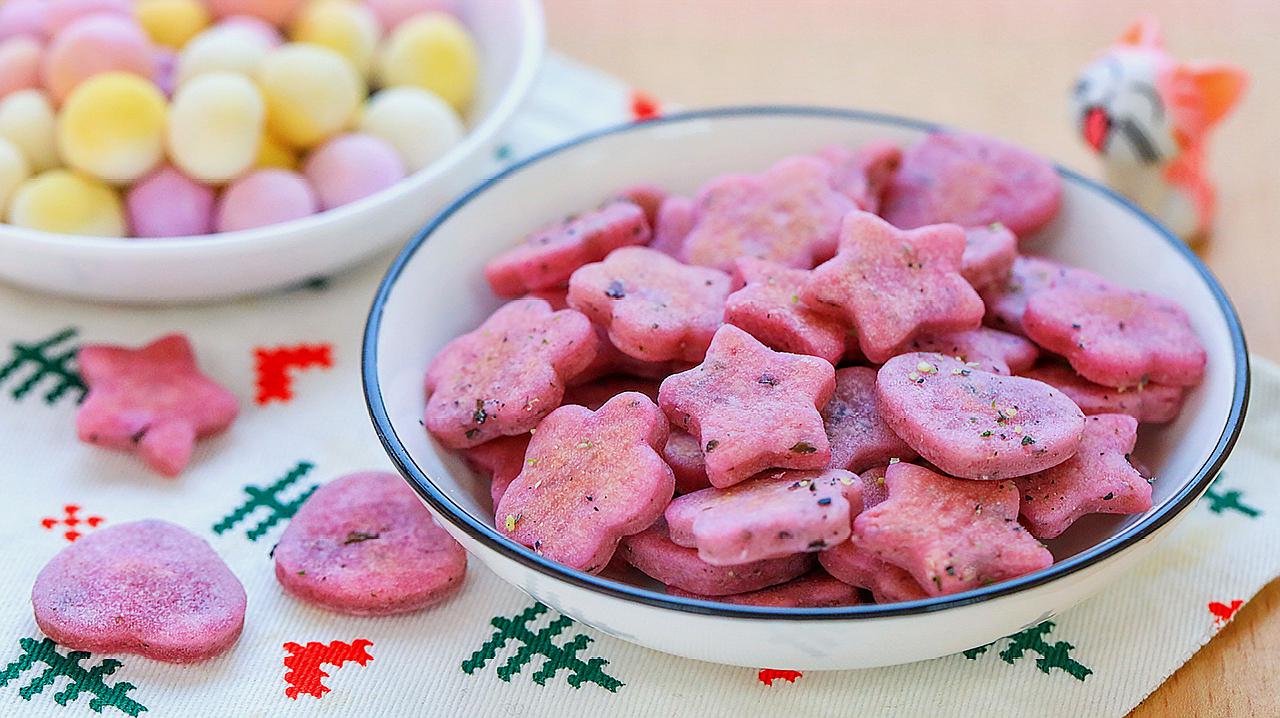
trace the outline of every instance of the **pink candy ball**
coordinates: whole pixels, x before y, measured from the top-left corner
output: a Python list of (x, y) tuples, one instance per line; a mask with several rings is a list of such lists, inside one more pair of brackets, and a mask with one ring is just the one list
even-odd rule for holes
[(213, 231), (213, 211), (216, 195), (212, 188), (192, 180), (175, 168), (165, 165), (135, 183), (125, 196), (126, 209), (133, 236), (142, 237), (173, 237), (207, 234)]
[(153, 71), (152, 80), (165, 95), (171, 97), (176, 87), (176, 70), (178, 55), (174, 50), (161, 46), (157, 46), (153, 48)]
[(350, 133), (333, 138), (314, 150), (304, 164), (303, 172), (315, 189), (322, 209), (330, 209), (366, 197), (390, 186), (405, 177), (404, 163), (393, 147), (382, 139), (364, 133)]
[(8, 0), (0, 5), (0, 40), (20, 35), (27, 35), (43, 40), (46, 36), (45, 30), (48, 11), (48, 0)]
[(295, 172), (279, 169), (264, 169), (255, 171), (236, 180), (225, 189), (218, 205), (215, 224), (218, 232), (227, 232), (254, 228), (300, 218), (313, 214), (318, 210), (317, 199), (311, 187), (302, 176)]
[(36, 88), (40, 87), (40, 65), (43, 53), (43, 45), (33, 37), (21, 35), (0, 42), (0, 97), (21, 89)]
[(255, 16), (247, 15), (233, 15), (219, 21), (213, 27), (236, 27), (253, 33), (261, 37), (267, 46), (272, 47), (278, 46), (283, 43), (283, 38), (279, 30), (272, 24)]
[(131, 19), (102, 14), (96, 14), (76, 20), (52, 41), (46, 51), (41, 72), (46, 87), (57, 101), (61, 101), (82, 81), (96, 74), (113, 71), (130, 72), (149, 79), (154, 76), (154, 61), (150, 42), (144, 31)]
[(368, 0), (366, 4), (380, 20), (387, 32), (391, 31), (402, 22), (412, 17), (426, 12), (439, 11), (456, 14), (456, 2), (452, 0)]
[(267, 21), (277, 26), (283, 26), (294, 14), (303, 3), (302, 0), (208, 0), (208, 5), (216, 17), (225, 17), (233, 15), (251, 15)]
[(129, 0), (48, 0), (45, 28), (48, 37), (53, 38), (79, 19), (96, 14), (108, 14), (132, 19), (132, 10)]

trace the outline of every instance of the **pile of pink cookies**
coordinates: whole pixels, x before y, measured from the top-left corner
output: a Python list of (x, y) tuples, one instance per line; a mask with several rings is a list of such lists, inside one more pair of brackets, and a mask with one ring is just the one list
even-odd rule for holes
[(1202, 379), (1207, 358), (1184, 310), (1170, 300), (1119, 286), (1092, 272), (1019, 253), (1019, 242), (1053, 220), (1060, 206), (1060, 179), (1050, 164), (1022, 150), (982, 136), (936, 132), (905, 151), (888, 142), (785, 158), (761, 174), (718, 176), (692, 197), (669, 195), (657, 186), (632, 187), (604, 205), (540, 229), (486, 265), (485, 276), (496, 295), (511, 299), (474, 331), (446, 344), (427, 369), (424, 426), (489, 480), (498, 530), (536, 553), (577, 570), (620, 577), (635, 568), (679, 595), (742, 604), (802, 607), (904, 601), (965, 591), (1046, 568), (1055, 560), (1045, 544), (1087, 513), (1133, 514), (1151, 508), (1151, 481), (1130, 462), (1140, 423), (1166, 423), (1178, 415), (1185, 393)]

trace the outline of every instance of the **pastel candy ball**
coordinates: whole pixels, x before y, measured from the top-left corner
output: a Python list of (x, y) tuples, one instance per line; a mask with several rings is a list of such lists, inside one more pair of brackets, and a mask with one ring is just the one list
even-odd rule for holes
[(178, 56), (176, 52), (166, 47), (154, 47), (153, 52), (153, 69), (152, 81), (166, 96), (171, 97), (176, 89), (176, 73)]
[(246, 15), (256, 17), (278, 26), (284, 25), (303, 4), (303, 0), (206, 0), (214, 15), (221, 18), (238, 15)]
[(217, 209), (215, 224), (217, 231), (224, 232), (249, 229), (300, 218), (313, 214), (318, 210), (318, 204), (314, 191), (302, 176), (294, 172), (277, 169), (264, 169), (255, 171), (236, 180), (224, 190)]
[(260, 18), (250, 15), (233, 15), (219, 20), (214, 26), (215, 29), (222, 29), (231, 28), (248, 31), (252, 33), (270, 48), (277, 47), (284, 42), (283, 36), (277, 26)]
[(44, 39), (48, 8), (48, 0), (9, 0), (0, 5), (0, 39), (24, 35), (39, 39)]
[(12, 196), (7, 215), (9, 223), (22, 227), (57, 233), (109, 237), (120, 237), (126, 234), (125, 214), (120, 199), (112, 188), (86, 176), (62, 169), (54, 169), (35, 176), (18, 187)]
[(299, 147), (312, 147), (348, 126), (353, 119), (366, 91), (364, 83), (351, 64), (339, 54), (327, 48), (292, 42), (272, 51), (262, 60), (257, 73), (257, 80), (266, 100), (268, 126), (273, 135), (285, 143)]
[(154, 60), (149, 39), (137, 23), (130, 18), (113, 15), (92, 15), (75, 21), (63, 31), (55, 36), (47, 49), (42, 68), (43, 83), (56, 101), (64, 100), (75, 87), (90, 77), (109, 72), (128, 72), (148, 79), (154, 75)]
[(15, 189), (28, 178), (30, 171), (29, 165), (21, 150), (8, 140), (0, 139), (0, 211), (6, 206)]
[(43, 53), (43, 45), (37, 40), (24, 34), (4, 41), (0, 44), (0, 98), (20, 89), (36, 88), (40, 86), (39, 70)]
[(29, 89), (12, 93), (0, 100), (0, 136), (10, 141), (21, 150), (35, 173), (59, 166), (61, 162), (58, 153), (56, 135), (56, 116), (48, 96), (41, 90)]
[(456, 3), (452, 0), (367, 0), (366, 4), (375, 14), (388, 31), (395, 29), (399, 24), (414, 16), (430, 12), (445, 12), (452, 13), (456, 12)]
[(207, 234), (213, 230), (213, 212), (215, 193), (213, 189), (191, 179), (175, 168), (166, 165), (140, 180), (126, 194), (126, 206), (133, 237), (175, 237)]
[(293, 149), (283, 144), (268, 134), (263, 136), (259, 143), (258, 152), (254, 162), (254, 167), (265, 168), (274, 168), (292, 170), (298, 168), (299, 160)]
[(287, 592), (303, 600), (342, 613), (357, 615), (389, 615), (419, 610), (449, 597), (462, 586), (467, 564), (466, 551), (433, 518), (400, 476), (381, 471), (347, 475), (321, 487), (303, 504), (284, 531), (274, 553), (276, 578)]
[(199, 0), (135, 0), (134, 15), (154, 42), (173, 48), (180, 48), (210, 23), (209, 12), (205, 4)]
[(393, 185), (405, 176), (403, 163), (391, 145), (377, 137), (360, 133), (350, 133), (333, 138), (313, 151), (304, 166), (304, 174), (315, 189), (322, 209), (329, 209), (361, 199)]
[(107, 653), (132, 652), (161, 661), (184, 663), (210, 659), (232, 648), (243, 628), (247, 602), (244, 587), (208, 543), (186, 529), (164, 521), (146, 520), (109, 526), (88, 534), (59, 552), (38, 574), (31, 595), (36, 622), (47, 636), (72, 649)]
[(132, 15), (129, 0), (47, 0), (48, 7), (45, 22), (45, 30), (48, 37), (56, 37), (77, 20), (93, 15), (112, 15), (128, 19)]
[(221, 24), (198, 34), (180, 52), (175, 73), (175, 82), (180, 86), (198, 75), (214, 72), (232, 72), (252, 77), (260, 64), (273, 47), (269, 39), (250, 27), (236, 24)]
[(471, 37), (457, 19), (447, 14), (437, 12), (417, 16), (399, 25), (385, 44), (378, 61), (378, 74), (383, 86), (417, 86), (434, 92), (460, 112), (465, 110), (472, 99), (478, 73), (477, 52)]
[(382, 28), (374, 14), (367, 7), (351, 0), (314, 0), (300, 11), (293, 24), (291, 37), (294, 41), (309, 43), (326, 47), (346, 57), (362, 76), (367, 76), (371, 70), (376, 50), (382, 35)]
[(181, 87), (175, 96), (171, 107), (167, 132), (167, 147), (172, 161), (184, 172), (199, 181), (218, 183), (234, 178), (252, 165), (257, 156), (265, 118), (265, 106), (259, 91), (250, 80), (238, 74), (220, 72), (201, 75)]
[(415, 172), (432, 163), (461, 141), (464, 134), (463, 124), (455, 111), (437, 95), (421, 88), (405, 86), (384, 89), (373, 95), (367, 102), (358, 124), (360, 131), (379, 137), (392, 145), (400, 155), (409, 172)]
[(125, 183), (138, 179), (157, 165), (163, 156), (167, 105), (165, 97), (150, 81), (132, 74), (113, 72), (93, 77), (81, 84), (68, 98), (58, 119), (57, 134), (60, 154), (70, 166), (112, 183)]

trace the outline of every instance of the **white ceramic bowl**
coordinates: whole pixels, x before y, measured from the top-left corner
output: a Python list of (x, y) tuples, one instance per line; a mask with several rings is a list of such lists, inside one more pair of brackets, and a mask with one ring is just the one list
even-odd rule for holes
[(1149, 554), (1206, 489), (1235, 441), (1247, 403), (1248, 369), (1244, 339), (1233, 308), (1210, 272), (1183, 244), (1117, 194), (1064, 169), (1064, 203), (1059, 217), (1035, 239), (1029, 249), (1094, 270), (1126, 285), (1177, 298), (1186, 308), (1210, 355), (1205, 381), (1191, 393), (1179, 420), (1166, 427), (1141, 431), (1138, 457), (1155, 470), (1154, 509), (1134, 517), (1089, 517), (1051, 544), (1059, 561), (1049, 569), (966, 593), (906, 603), (817, 609), (782, 609), (724, 605), (675, 597), (571, 570), (542, 558), (494, 531), (486, 481), (476, 479), (459, 460), (434, 443), (421, 426), (424, 370), (432, 356), (449, 340), (476, 327), (498, 304), (482, 278), (483, 263), (535, 226), (598, 203), (628, 184), (646, 181), (686, 194), (717, 173), (759, 171), (786, 154), (813, 151), (831, 142), (853, 145), (884, 137), (909, 144), (933, 127), (924, 123), (850, 111), (809, 108), (744, 108), (700, 112), (598, 132), (540, 154), (472, 190), (439, 215), (397, 259), (376, 296), (365, 337), (364, 384), (373, 422), (391, 458), (448, 530), (495, 573), (548, 605), (612, 635), (670, 653), (727, 664), (818, 670), (883, 666), (931, 658), (981, 645), (1046, 619), (1099, 591)]
[(284, 287), (331, 274), (405, 241), (448, 201), (483, 177), (500, 131), (506, 126), (530, 90), (544, 50), (545, 32), (539, 0), (485, 0), (460, 3), (463, 19), (478, 43), (481, 66), (477, 97), (466, 121), (468, 133), (462, 142), (432, 164), (384, 191), (353, 203), (306, 218), (250, 230), (202, 236), (159, 239), (117, 239), (54, 234), (0, 224), (0, 278), (38, 290), (91, 299), (149, 303), (212, 300)]

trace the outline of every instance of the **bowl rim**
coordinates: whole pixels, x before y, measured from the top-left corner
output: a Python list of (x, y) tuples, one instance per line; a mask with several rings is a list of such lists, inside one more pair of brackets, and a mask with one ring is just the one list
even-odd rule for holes
[(356, 201), (303, 217), (254, 228), (225, 232), (167, 237), (107, 237), (49, 232), (6, 224), (0, 225), (0, 231), (16, 239), (44, 246), (102, 252), (145, 254), (180, 253), (202, 248), (218, 252), (237, 249), (237, 245), (259, 245), (310, 231), (331, 223), (340, 223), (351, 216), (373, 211), (447, 175), (489, 141), (508, 121), (527, 98), (539, 73), (540, 61), (546, 46), (545, 18), (540, 0), (513, 0), (519, 20), (521, 44), (512, 75), (491, 109), (474, 126), (467, 128), (460, 141), (437, 159), (418, 171), (410, 173), (393, 185)]
[(394, 464), (421, 498), (459, 529), (489, 549), (532, 570), (580, 588), (651, 607), (728, 618), (784, 620), (840, 620), (882, 618), (922, 614), (979, 603), (1041, 586), (1092, 566), (1141, 542), (1193, 505), (1214, 480), (1240, 435), (1250, 390), (1249, 359), (1243, 329), (1232, 302), (1209, 269), (1182, 240), (1126, 198), (1102, 184), (1054, 163), (1062, 179), (1077, 183), (1138, 216), (1188, 261), (1215, 297), (1230, 334), (1236, 367), (1231, 407), (1222, 432), (1205, 462), (1162, 508), (1114, 536), (1048, 568), (1006, 581), (960, 593), (891, 604), (869, 604), (824, 608), (782, 608), (736, 605), (668, 595), (575, 570), (540, 556), (498, 533), (496, 529), (476, 520), (449, 497), (418, 467), (397, 435), (386, 410), (377, 374), (379, 337), (383, 311), (398, 278), (412, 257), (455, 212), (508, 177), (548, 158), (602, 138), (651, 126), (713, 119), (767, 116), (846, 119), (928, 131), (954, 130), (941, 124), (877, 112), (807, 105), (741, 105), (680, 112), (641, 122), (627, 122), (587, 133), (545, 149), (514, 163), (451, 202), (406, 245), (388, 269), (371, 304), (362, 351), (362, 380), (368, 411), (379, 439)]

